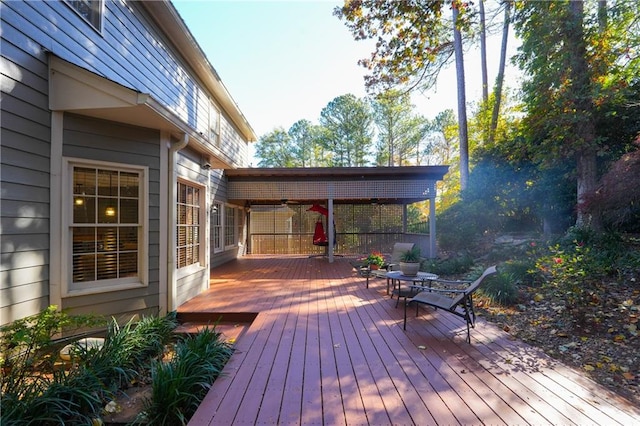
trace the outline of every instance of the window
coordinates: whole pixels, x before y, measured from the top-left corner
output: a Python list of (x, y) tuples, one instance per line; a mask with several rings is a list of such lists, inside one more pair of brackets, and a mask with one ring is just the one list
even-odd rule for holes
[(210, 104), (210, 108), (209, 127), (210, 131), (209, 137), (212, 144), (218, 146), (220, 141), (220, 113), (218, 109), (212, 104)]
[(212, 206), (211, 217), (211, 229), (214, 252), (219, 252), (223, 250), (223, 241), (222, 237), (223, 233), (222, 222), (222, 215), (223, 211), (222, 204), (218, 202), (214, 202)]
[(202, 263), (202, 253), (203, 244), (201, 236), (204, 223), (203, 217), (204, 193), (203, 188), (182, 181), (178, 182), (177, 195), (177, 267), (181, 268)]
[(97, 30), (101, 30), (102, 8), (102, 0), (67, 0), (67, 3), (83, 18)]
[(67, 202), (72, 212), (69, 230), (72, 264), (70, 291), (80, 291), (100, 287), (110, 287), (116, 284), (139, 284), (143, 281), (141, 272), (143, 260), (142, 251), (145, 227), (144, 214), (145, 174), (143, 169), (113, 167), (69, 162), (67, 170), (71, 177), (72, 187), (72, 195)]
[(236, 227), (235, 222), (236, 224), (235, 211), (236, 211), (233, 207), (225, 206), (225, 225), (224, 232), (225, 246), (228, 247), (235, 245), (236, 239), (236, 233), (235, 235)]

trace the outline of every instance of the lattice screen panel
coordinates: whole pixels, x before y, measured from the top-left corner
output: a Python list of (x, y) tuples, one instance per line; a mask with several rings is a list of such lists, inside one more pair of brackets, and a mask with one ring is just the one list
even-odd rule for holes
[(273, 182), (229, 182), (228, 189), (228, 199), (266, 200), (278, 200), (282, 199), (303, 200), (310, 200), (327, 199), (342, 200), (375, 198), (420, 199), (433, 199), (436, 195), (435, 181), (417, 180), (373, 181), (344, 182), (331, 181), (317, 182), (293, 182), (289, 181)]

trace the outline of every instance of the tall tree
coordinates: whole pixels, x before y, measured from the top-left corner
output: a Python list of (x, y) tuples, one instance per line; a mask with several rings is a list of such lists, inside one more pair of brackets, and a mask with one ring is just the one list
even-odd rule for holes
[(480, 34), (481, 60), (482, 84), (482, 99), (484, 103), (488, 103), (488, 82), (487, 59), (486, 32), (486, 23), (485, 10), (484, 6), (485, 4), (484, 0), (479, 0)]
[(505, 6), (500, 54), (499, 66), (494, 89), (494, 102), (493, 106), (488, 141), (491, 145), (495, 139), (495, 135), (498, 124), (498, 120), (499, 116), (503, 93), (504, 71), (505, 71), (507, 50), (508, 38), (510, 23), (511, 8), (512, 0), (503, 1)]
[(255, 155), (259, 160), (258, 167), (296, 167), (300, 165), (294, 155), (294, 146), (291, 138), (287, 132), (282, 128), (277, 128), (272, 131), (262, 136), (256, 144)]
[(527, 113), (524, 122), (535, 160), (543, 164), (551, 165), (573, 160), (576, 179), (577, 211), (576, 224), (598, 228), (597, 218), (591, 218), (583, 207), (586, 197), (597, 188), (597, 158), (607, 150), (606, 135), (597, 135), (596, 120), (603, 119), (601, 106), (624, 91), (637, 76), (638, 58), (628, 58), (630, 43), (637, 42), (637, 3), (623, 0), (609, 2), (612, 6), (608, 10), (616, 19), (609, 23), (604, 18), (603, 3), (595, 4), (565, 0), (550, 2), (517, 2), (516, 28), (523, 42), (518, 59), (527, 76), (523, 89)]
[(293, 154), (299, 163), (299, 167), (318, 167), (327, 165), (325, 152), (323, 151), (321, 142), (322, 138), (321, 134), (323, 129), (307, 120), (303, 119), (294, 123), (289, 130), (288, 134), (292, 142)]
[(411, 103), (409, 93), (396, 90), (389, 90), (377, 96), (373, 102), (374, 120), (378, 130), (378, 148), (376, 156), (376, 165), (399, 166), (410, 164), (420, 164), (421, 160), (420, 143), (424, 138), (427, 130), (427, 120), (423, 117), (414, 113), (414, 107)]
[(459, 146), (460, 166), (460, 188), (463, 190), (467, 188), (469, 176), (469, 145), (467, 121), (466, 108), (466, 87), (463, 56), (463, 52), (461, 28), (463, 22), (460, 16), (462, 10), (464, 12), (462, 1), (453, 1), (452, 6), (453, 30), (456, 71), (458, 115)]
[[(344, 20), (356, 40), (360, 40), (373, 38), (377, 40), (376, 50), (369, 59), (363, 59), (359, 63), (371, 70), (371, 75), (365, 77), (366, 86), (371, 90), (383, 90), (401, 86), (408, 90), (419, 87), (425, 90), (433, 86), (441, 69), (449, 65), (455, 54), (458, 91), (458, 114), (460, 137), (460, 165), (461, 181), (466, 184), (468, 177), (468, 139), (466, 119), (466, 102), (462, 42), (462, 30), (468, 28), (470, 4), (457, 0), (451, 2), (410, 0), (401, 1), (361, 0), (350, 0), (334, 10), (334, 14)], [(453, 25), (442, 17), (443, 9), (448, 3), (453, 11)]]
[(331, 165), (337, 167), (362, 166), (367, 165), (367, 155), (371, 150), (373, 130), (372, 126), (373, 122), (371, 109), (368, 102), (351, 94), (335, 97), (321, 112), (320, 123), (325, 129), (322, 141), (324, 148), (331, 153)]
[(430, 153), (434, 164), (450, 165), (457, 151), (457, 126), (455, 116), (453, 110), (448, 109), (439, 113), (429, 124), (430, 135), (432, 136), (431, 148)]

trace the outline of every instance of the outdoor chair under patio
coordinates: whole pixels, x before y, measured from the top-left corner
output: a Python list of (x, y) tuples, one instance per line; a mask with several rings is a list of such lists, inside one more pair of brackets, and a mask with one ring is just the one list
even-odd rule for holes
[(404, 330), (406, 330), (407, 316), (407, 306), (412, 303), (416, 303), (416, 317), (418, 314), (418, 309), (421, 304), (424, 305), (442, 309), (446, 311), (462, 318), (466, 321), (467, 329), (467, 342), (470, 343), (470, 327), (475, 327), (475, 315), (472, 298), (473, 294), (484, 282), (487, 277), (497, 272), (495, 265), (487, 268), (479, 278), (473, 282), (467, 281), (456, 281), (437, 279), (432, 280), (432, 287), (425, 287), (418, 293), (410, 299), (406, 299), (404, 310)]

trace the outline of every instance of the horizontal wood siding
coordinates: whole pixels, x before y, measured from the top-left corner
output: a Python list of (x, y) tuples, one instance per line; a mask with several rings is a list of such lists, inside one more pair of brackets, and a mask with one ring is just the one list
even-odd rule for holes
[(197, 272), (183, 277), (177, 280), (176, 287), (176, 305), (180, 305), (201, 293), (209, 278), (209, 268), (197, 270)]
[[(2, 62), (2, 109), (0, 159), (0, 187), (2, 194), (0, 213), (2, 236), (0, 252), (0, 325), (37, 312), (48, 306), (50, 223), (51, 114), (49, 108), (48, 52), (123, 86), (148, 94), (192, 127), (207, 135), (211, 103), (219, 104), (196, 77), (181, 55), (149, 16), (143, 2), (105, 1), (103, 27), (100, 33), (91, 27), (64, 1), (14, 1), (0, 1), (0, 55)], [(154, 309), (158, 304), (160, 220), (159, 214), (160, 182), (158, 134), (144, 129), (82, 119), (67, 114), (65, 136), (64, 155), (97, 160), (149, 165), (149, 267), (149, 289), (124, 292), (114, 302), (99, 296), (73, 298), (63, 303), (79, 312), (103, 309), (107, 312), (128, 312), (131, 308)], [(222, 111), (220, 148), (225, 161), (241, 166), (246, 161), (247, 145), (235, 126), (226, 119)]]
[(227, 155), (234, 167), (239, 168), (248, 167), (248, 142), (244, 141), (235, 128), (232, 123), (223, 116), (221, 117), (221, 137), (220, 145), (221, 151)]
[(211, 199), (217, 201), (222, 202), (226, 202), (227, 198), (227, 190), (226, 179), (224, 176), (224, 171), (222, 170), (216, 169), (211, 171), (209, 181)]
[(62, 306), (78, 313), (97, 312), (110, 316), (125, 317), (138, 310), (146, 310), (157, 312), (159, 304), (159, 244), (160, 238), (159, 219), (160, 213), (159, 196), (160, 158), (159, 147), (160, 135), (158, 131), (78, 116), (71, 114), (65, 114), (63, 156), (135, 165), (147, 166), (149, 170), (148, 216), (149, 220), (149, 247), (141, 254), (148, 257), (149, 283), (148, 287), (64, 298)]
[(115, 1), (106, 1), (102, 33), (98, 33), (75, 13), (65, 2), (13, 1), (4, 3), (2, 12), (12, 21), (18, 23), (15, 38), (26, 37), (33, 41), (32, 46), (42, 46), (37, 53), (41, 61), (46, 64), (44, 53), (46, 49), (66, 60), (122, 85), (141, 92), (150, 94), (196, 130), (208, 136), (211, 96), (186, 65), (180, 54), (163, 35), (161, 31), (137, 2), (122, 3)]
[(0, 54), (2, 58), (2, 116), (0, 136), (0, 189), (3, 198), (0, 207), (1, 240), (0, 249), (0, 324), (6, 324), (16, 319), (35, 314), (49, 305), (49, 247), (50, 115), (48, 104), (47, 65), (31, 40), (23, 35), (21, 26), (9, 20), (17, 15), (3, 2), (0, 6), (2, 29), (0, 43)]

